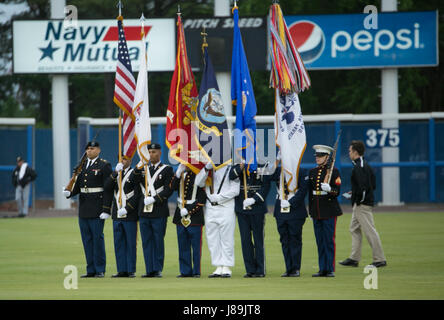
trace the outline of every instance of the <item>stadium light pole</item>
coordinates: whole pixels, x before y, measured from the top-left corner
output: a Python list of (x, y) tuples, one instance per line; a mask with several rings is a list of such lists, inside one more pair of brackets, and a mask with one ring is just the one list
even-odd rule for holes
[[(62, 190), (68, 182), (70, 178), (70, 150), (69, 127), (69, 106), (68, 79), (68, 75), (60, 75), (52, 74), (52, 134), (53, 148), (54, 204), (54, 209), (70, 209), (71, 200), (64, 197)], [(64, 9), (65, 7), (65, 0), (51, 0), (50, 6), (51, 12), (51, 19), (64, 19), (65, 15)]]
[[(381, 114), (399, 114), (398, 86), (398, 68), (386, 68), (381, 70)], [(400, 167), (382, 167), (382, 205), (388, 205), (392, 206), (401, 204), (400, 199)], [(382, 162), (394, 163), (399, 162), (399, 147), (382, 147)], [(397, 0), (382, 0), (381, 7), (381, 11), (397, 11)], [(399, 119), (392, 119), (390, 120), (382, 120), (382, 128), (399, 129)]]
[[(216, 78), (222, 98), (223, 106), (224, 104), (225, 113), (227, 117), (233, 115), (232, 109), (231, 96), (231, 72), (216, 72)], [(214, 5), (214, 17), (229, 17), (231, 13), (230, 8), (230, 1), (226, 0), (215, 0)], [(228, 128), (230, 129), (233, 127), (229, 121), (228, 124)]]

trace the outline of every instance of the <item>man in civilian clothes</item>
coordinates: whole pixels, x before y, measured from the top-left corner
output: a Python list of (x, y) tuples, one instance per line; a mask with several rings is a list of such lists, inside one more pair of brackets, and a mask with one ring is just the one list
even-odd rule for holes
[[(137, 227), (138, 213), (137, 209), (140, 193), (140, 188), (136, 188), (132, 174), (133, 170), (131, 167), (131, 159), (124, 157), (121, 162), (116, 165), (115, 170), (109, 177), (105, 184), (104, 211), (108, 213), (112, 212), (114, 241), (114, 245), (117, 269), (117, 273), (112, 276), (114, 278), (127, 277), (134, 278), (136, 269), (137, 239)], [(120, 181), (119, 172), (121, 172), (121, 184)]]
[(111, 173), (112, 169), (110, 163), (103, 159), (99, 158), (100, 152), (100, 147), (98, 142), (94, 141), (89, 141), (86, 147), (87, 158), (71, 192), (67, 190), (63, 190), (65, 197), (70, 198), (79, 194), (79, 224), (87, 265), (87, 274), (80, 276), (83, 278), (95, 277), (100, 279), (104, 277), (106, 265), (106, 258), (103, 227), (104, 229), (104, 220), (110, 217), (109, 213), (104, 212), (103, 203), (105, 182)]
[(178, 190), (178, 204), (174, 216), (173, 221), (176, 225), (179, 253), (179, 264), (180, 274), (176, 277), (181, 278), (190, 277), (199, 278), (201, 274), (201, 258), (202, 236), (202, 230), (204, 223), (203, 208), (206, 201), (206, 194), (204, 189), (199, 187), (195, 183), (196, 174), (191, 171), (186, 165), (180, 164), (171, 182), (171, 190)]
[(263, 175), (263, 167), (249, 173), (245, 174), (247, 189), (247, 197), (245, 200), (244, 181), (243, 171), (246, 166), (242, 163), (234, 166), (231, 170), (230, 175), (231, 180), (239, 179), (240, 183), (240, 193), (235, 199), (235, 211), (237, 216), (241, 240), (242, 252), (246, 271), (245, 278), (265, 277), (265, 265), (264, 231), (265, 219), (265, 215), (268, 211), (266, 203), (266, 198), (270, 188), (270, 184), (269, 177)]
[(298, 180), (298, 186), (295, 193), (289, 191), (286, 182), (281, 189), (280, 185), (283, 177), (281, 177), (281, 167), (277, 167), (270, 179), (276, 182), (277, 189), (277, 193), (274, 211), (274, 216), (276, 220), (277, 228), (280, 236), (280, 240), (286, 268), (286, 271), (280, 276), (285, 277), (299, 277), (300, 275), (302, 248), (302, 236), (303, 226), (307, 216), (307, 212), (305, 204), (305, 199), (307, 192), (307, 187), (308, 177), (305, 171), (299, 169)]
[(148, 146), (150, 157), (150, 164), (147, 166), (151, 177), (151, 182), (145, 179), (146, 174), (144, 166), (137, 166), (134, 170), (134, 177), (135, 183), (138, 183), (141, 190), (141, 195), (138, 208), (139, 216), (139, 224), (146, 270), (146, 273), (142, 275), (142, 278), (153, 277), (161, 278), (164, 264), (165, 249), (164, 246), (164, 239), (167, 223), (167, 219), (169, 215), (168, 200), (172, 193), (170, 187), (170, 183), (174, 173), (171, 166), (161, 163), (160, 159), (161, 155), (161, 147), (158, 143), (153, 143)]
[(362, 236), (363, 231), (372, 249), (373, 255), (373, 260), (372, 264), (376, 267), (383, 267), (387, 265), (380, 238), (375, 226), (372, 210), (374, 203), (374, 190), (376, 187), (376, 178), (372, 169), (364, 158), (365, 146), (363, 142), (354, 140), (349, 147), (349, 156), (352, 161), (354, 166), (352, 170), (351, 179), (351, 183), (352, 189), (351, 193), (343, 194), (347, 198), (351, 198), (353, 209), (352, 217), (349, 230), (352, 236), (352, 248), (350, 257), (343, 261), (339, 262), (341, 265), (357, 267), (361, 258)]
[(315, 234), (318, 250), (318, 255), (319, 271), (312, 276), (315, 277), (334, 277), (335, 265), (335, 235), (337, 216), (342, 215), (342, 211), (337, 200), (340, 190), (341, 181), (339, 172), (336, 168), (332, 168), (332, 173), (330, 183), (324, 182), (326, 176), (329, 169), (327, 165), (329, 155), (333, 152), (333, 148), (323, 145), (316, 145), (312, 147), (315, 151), (315, 157), (317, 166), (309, 171), (309, 184), (308, 188), (309, 198), (309, 212), (313, 220)]

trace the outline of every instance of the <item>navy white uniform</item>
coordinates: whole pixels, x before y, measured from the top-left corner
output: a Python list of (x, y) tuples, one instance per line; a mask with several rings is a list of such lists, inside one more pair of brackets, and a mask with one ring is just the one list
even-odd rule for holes
[[(201, 274), (201, 260), (202, 238), (202, 230), (204, 223), (203, 207), (206, 201), (206, 194), (204, 189), (199, 187), (195, 183), (196, 174), (191, 171), (183, 172), (183, 179), (174, 176), (171, 182), (171, 189), (178, 191), (178, 205), (175, 211), (173, 222), (176, 226), (179, 254), (179, 261), (180, 277), (199, 277)], [(183, 207), (187, 209), (189, 217), (191, 221), (189, 225), (185, 227), (181, 222), (182, 217), (180, 212)], [(182, 198), (180, 190), (183, 190), (185, 203), (182, 203)]]
[(335, 270), (335, 253), (336, 249), (335, 240), (335, 235), (337, 216), (343, 215), (337, 199), (340, 192), (341, 181), (339, 171), (335, 168), (333, 168), (331, 179), (329, 184), (331, 189), (329, 192), (322, 190), (321, 184), (323, 183), (327, 172), (327, 168), (324, 164), (310, 170), (309, 175), (309, 211), (310, 215), (313, 219), (314, 229), (318, 250), (319, 271), (317, 276), (324, 276), (328, 274), (332, 275)]
[[(105, 190), (104, 213), (111, 213), (113, 221), (113, 225), (114, 245), (118, 275), (123, 276), (133, 275), (136, 271), (137, 240), (138, 205), (140, 194), (140, 188), (137, 187), (134, 181), (133, 169), (129, 167), (122, 170), (122, 193), (120, 196), (119, 179), (119, 174), (115, 171), (110, 175), (105, 184)], [(121, 207), (126, 209), (127, 213), (126, 217), (118, 217), (117, 212), (119, 208), (119, 196), (121, 199)]]
[(168, 200), (172, 193), (170, 187), (170, 183), (173, 176), (173, 170), (171, 166), (159, 162), (148, 166), (152, 180), (152, 186), (148, 185), (148, 190), (155, 199), (153, 206), (152, 212), (146, 212), (144, 202), (144, 198), (146, 194), (145, 185), (145, 170), (143, 166), (140, 170), (136, 167), (134, 170), (134, 179), (141, 191), (138, 207), (140, 230), (146, 270), (146, 274), (142, 277), (160, 276), (163, 269), (164, 263), (164, 239), (167, 223), (167, 219), (169, 215)]
[(307, 216), (307, 212), (305, 204), (305, 200), (307, 192), (308, 182), (308, 177), (306, 172), (302, 169), (299, 170), (298, 183), (297, 191), (294, 193), (290, 193), (285, 183), (283, 189), (287, 199), (290, 204), (290, 208), (289, 212), (281, 212), (281, 190), (280, 186), (281, 178), (281, 167), (278, 167), (270, 179), (276, 182), (277, 189), (277, 193), (274, 211), (274, 216), (276, 220), (277, 228), (280, 236), (280, 240), (285, 263), (286, 270), (282, 277), (290, 277), (299, 276), (301, 265), (302, 243), (302, 236), (303, 226)]
[[(100, 219), (99, 217), (103, 211), (104, 189), (105, 181), (110, 175), (112, 171), (110, 163), (105, 160), (100, 158), (92, 159), (93, 162), (88, 166), (89, 160), (85, 162), (81, 172), (77, 178), (69, 198), (79, 194), (79, 224), (87, 265), (87, 274), (90, 275), (105, 273), (106, 263), (106, 258), (103, 227), (104, 229), (104, 220)], [(94, 143), (87, 146), (95, 146)]]
[(270, 177), (260, 174), (261, 168), (245, 175), (247, 188), (247, 198), (251, 198), (255, 200), (254, 204), (250, 206), (251, 209), (244, 210), (243, 203), (245, 199), (244, 182), (244, 176), (239, 164), (231, 168), (230, 177), (231, 180), (239, 179), (240, 185), (240, 193), (235, 199), (235, 210), (238, 220), (241, 242), (243, 258), (246, 270), (246, 277), (260, 277), (265, 276), (265, 261), (264, 236), (265, 215), (268, 211), (266, 202), (266, 198), (270, 189)]

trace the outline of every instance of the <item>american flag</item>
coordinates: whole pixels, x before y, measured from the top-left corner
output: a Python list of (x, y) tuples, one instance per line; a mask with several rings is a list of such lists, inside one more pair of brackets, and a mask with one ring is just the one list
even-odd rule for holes
[(118, 57), (116, 70), (115, 85), (114, 98), (113, 100), (123, 112), (123, 156), (130, 159), (132, 158), (136, 150), (137, 144), (134, 133), (135, 133), (135, 124), (134, 117), (132, 113), (132, 109), (136, 85), (135, 79), (132, 73), (132, 69), (125, 37), (122, 21), (124, 19), (118, 19), (118, 32), (119, 36), (118, 49)]

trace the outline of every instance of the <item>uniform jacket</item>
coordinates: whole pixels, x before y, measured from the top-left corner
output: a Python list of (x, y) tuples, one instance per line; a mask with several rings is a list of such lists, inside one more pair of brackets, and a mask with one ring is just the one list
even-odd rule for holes
[[(169, 217), (168, 199), (171, 195), (173, 191), (171, 190), (170, 185), (171, 180), (174, 174), (172, 167), (165, 164), (160, 163), (156, 166), (148, 166), (149, 168), (151, 177), (153, 177), (157, 171), (163, 169), (157, 176), (153, 184), (154, 189), (156, 190), (156, 194), (153, 198), (157, 199), (153, 205), (153, 212), (144, 212), (144, 201), (145, 195), (144, 191), (145, 187), (145, 168), (138, 169), (137, 167), (133, 170), (134, 175), (134, 179), (140, 189), (140, 193), (138, 211), (140, 217), (152, 218)], [(147, 191), (149, 191), (149, 186)]]
[(23, 187), (24, 187), (32, 181), (36, 180), (37, 174), (33, 168), (32, 168), (28, 165), (25, 171), (25, 173), (22, 179), (19, 179), (20, 166), (16, 166), (12, 174), (12, 183), (15, 188), (19, 185)]
[[(196, 193), (195, 198), (193, 203), (188, 203), (184, 206), (187, 209), (191, 219), (191, 225), (204, 225), (204, 219), (203, 208), (205, 204), (206, 200), (206, 194), (204, 189), (197, 186), (195, 183), (196, 174), (190, 171), (185, 173), (183, 180), (184, 199), (189, 201), (188, 202), (192, 201), (193, 192), (193, 188), (196, 187)], [(181, 217), (180, 213), (181, 207), (181, 201), (180, 189), (181, 179), (174, 175), (171, 181), (171, 188), (173, 191), (177, 191), (178, 197), (178, 205), (176, 209), (174, 214), (173, 223), (177, 224), (181, 224)]]
[[(103, 212), (109, 213), (111, 212), (113, 220), (122, 221), (134, 221), (138, 220), (138, 207), (140, 194), (140, 190), (134, 182), (134, 176), (133, 171), (130, 167), (122, 171), (122, 198), (126, 198), (122, 201), (122, 205), (127, 211), (127, 218), (117, 218), (118, 202), (119, 180), (119, 174), (115, 171), (106, 179), (105, 186)], [(117, 194), (117, 200), (115, 199)]]
[(280, 203), (280, 189), (281, 171), (281, 167), (277, 167), (275, 171), (270, 177), (271, 180), (276, 182), (277, 191), (277, 195), (275, 204), (274, 213), (275, 218), (291, 220), (289, 219), (305, 219), (307, 216), (307, 212), (306, 208), (305, 199), (307, 193), (308, 185), (308, 177), (306, 171), (300, 169), (298, 179), (298, 189), (294, 195), (290, 195), (289, 191), (286, 185), (284, 185), (284, 191), (290, 204), (290, 213), (282, 213)]
[(248, 189), (247, 196), (249, 198), (253, 198), (257, 201), (251, 206), (251, 210), (243, 210), (243, 201), (245, 200), (244, 181), (244, 176), (239, 164), (232, 167), (231, 169), (229, 178), (232, 180), (239, 179), (240, 185), (240, 190), (239, 194), (235, 199), (235, 212), (245, 214), (264, 214), (268, 212), (266, 201), (266, 199), (270, 189), (270, 180), (268, 176), (260, 175), (257, 170), (245, 175), (246, 179), (247, 191)]
[(352, 194), (351, 201), (353, 206), (355, 203), (358, 205), (362, 204), (370, 206), (374, 206), (374, 191), (376, 188), (376, 178), (372, 169), (365, 159), (361, 157), (353, 161), (354, 166), (352, 170), (351, 178)]
[(70, 198), (78, 194), (79, 194), (79, 218), (98, 218), (103, 211), (103, 203), (104, 193), (103, 191), (97, 192), (89, 192), (88, 188), (100, 188), (104, 189), (106, 179), (108, 178), (112, 171), (110, 163), (103, 159), (97, 158), (92, 165), (90, 165), (86, 170), (87, 161), (83, 164), (82, 170), (75, 183)]
[(339, 171), (335, 168), (333, 168), (332, 176), (330, 181), (331, 191), (327, 193), (321, 189), (321, 184), (324, 180), (327, 170), (326, 166), (319, 166), (309, 171), (308, 189), (309, 197), (309, 213), (313, 219), (326, 219), (342, 215), (342, 210), (339, 205), (337, 198), (340, 192), (341, 181)]

